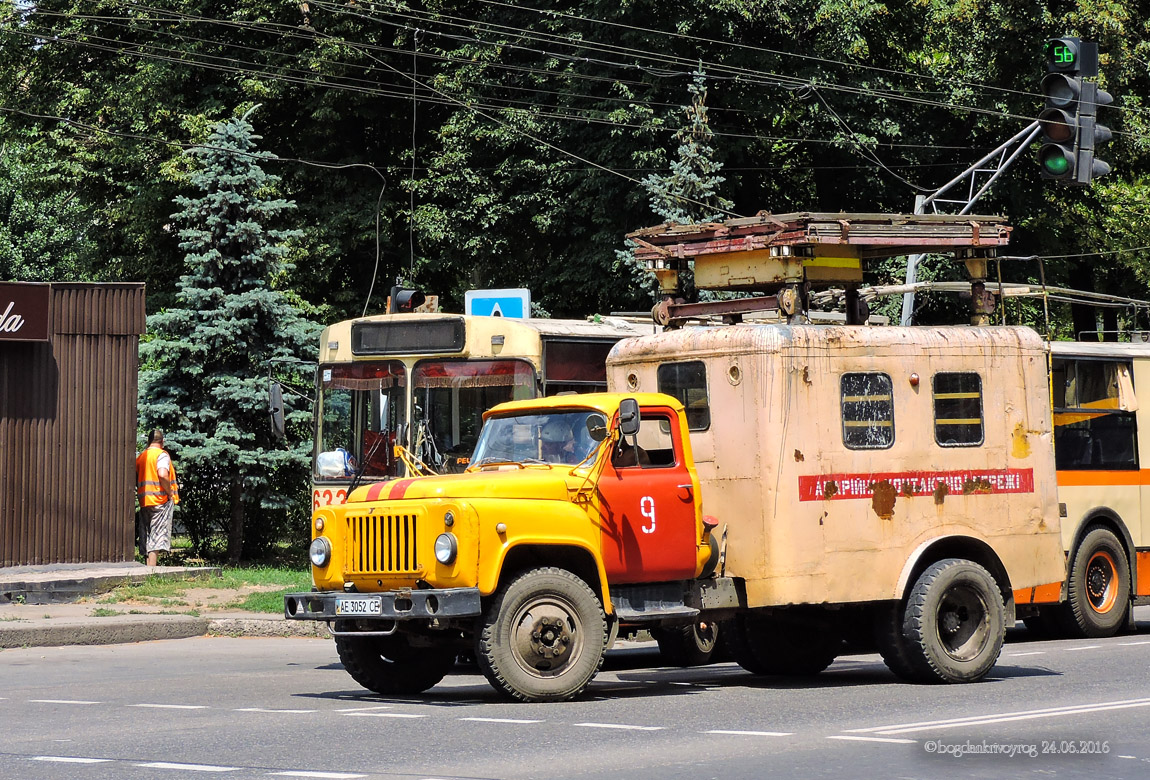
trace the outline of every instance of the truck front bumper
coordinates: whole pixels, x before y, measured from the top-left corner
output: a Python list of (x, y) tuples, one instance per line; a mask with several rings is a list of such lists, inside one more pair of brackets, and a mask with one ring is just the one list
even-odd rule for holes
[(382, 620), (391, 621), (470, 617), (482, 614), (479, 588), (452, 588), (448, 589), (407, 589), (376, 593), (349, 593), (341, 591), (310, 592), (285, 594), (285, 619), (318, 621), (351, 620)]

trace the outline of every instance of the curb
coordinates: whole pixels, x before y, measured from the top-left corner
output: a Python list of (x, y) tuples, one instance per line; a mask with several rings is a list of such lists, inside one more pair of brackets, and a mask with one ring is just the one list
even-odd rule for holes
[(211, 636), (282, 637), (331, 638), (324, 623), (317, 621), (299, 621), (282, 619), (237, 618), (210, 619), (206, 633)]
[(8, 648), (115, 644), (166, 639), (179, 639), (202, 636), (208, 631), (210, 621), (205, 618), (175, 615), (145, 617), (133, 616), (122, 618), (102, 618), (80, 621), (64, 619), (40, 621), (27, 625), (7, 623), (0, 630), (0, 648)]
[(68, 577), (69, 571), (58, 572), (51, 578), (26, 576), (0, 580), (0, 604), (19, 603), (39, 605), (74, 602), (83, 597), (110, 590), (122, 584), (130, 582), (141, 582), (149, 578), (172, 579), (186, 577), (203, 577), (218, 576), (222, 570), (218, 567), (177, 567), (149, 568), (140, 566), (104, 574), (84, 575), (82, 571), (75, 572), (80, 576)]

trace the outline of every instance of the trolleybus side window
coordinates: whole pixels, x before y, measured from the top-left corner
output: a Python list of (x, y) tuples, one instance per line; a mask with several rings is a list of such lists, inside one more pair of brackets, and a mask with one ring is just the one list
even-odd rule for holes
[(659, 392), (675, 397), (685, 406), (689, 431), (707, 430), (710, 426), (710, 417), (705, 365), (701, 360), (677, 363), (668, 363), (660, 365), (657, 370), (657, 384)]
[(1118, 361), (1054, 358), (1052, 364), (1053, 417), (1055, 440), (1056, 467), (1061, 470), (1090, 470), (1135, 469), (1139, 467), (1135, 412), (1137, 407), (1129, 363)]
[(844, 445), (849, 449), (883, 449), (891, 447), (894, 441), (893, 389), (890, 377), (884, 373), (849, 373), (842, 375), (840, 387), (841, 391), (842, 433)]
[(984, 442), (984, 431), (981, 376), (976, 373), (936, 373), (933, 378), (932, 396), (933, 400), (935, 441), (942, 447), (979, 446)]

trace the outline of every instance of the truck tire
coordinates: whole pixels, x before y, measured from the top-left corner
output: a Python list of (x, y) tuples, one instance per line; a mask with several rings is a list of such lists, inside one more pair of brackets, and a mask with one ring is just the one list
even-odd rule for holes
[(549, 567), (531, 570), (519, 575), (499, 591), (483, 617), (477, 639), (476, 657), (481, 671), (495, 689), (510, 699), (533, 702), (569, 700), (583, 693), (602, 665), (607, 641), (607, 621), (601, 604), (596, 595), (584, 581), (569, 571)]
[(335, 637), (337, 653), (345, 669), (353, 679), (365, 688), (384, 695), (411, 695), (423, 692), (440, 682), (454, 665), (458, 647), (425, 647), (413, 646), (406, 635), (398, 633), (388, 636), (354, 637)]
[(810, 676), (820, 673), (833, 663), (841, 646), (838, 638), (820, 629), (752, 616), (740, 615), (733, 622), (738, 646), (732, 644), (732, 653), (739, 664), (746, 670), (759, 675)]
[(699, 666), (711, 663), (718, 658), (720, 628), (716, 621), (695, 621), (690, 625), (653, 628), (651, 632), (659, 647), (661, 655), (667, 665), (684, 667)]
[(1005, 607), (997, 582), (985, 568), (971, 561), (951, 558), (934, 563), (919, 576), (907, 600), (902, 626), (902, 636), (908, 660), (913, 670), (912, 678), (920, 681), (949, 683), (974, 682), (986, 676), (997, 661), (1005, 639)]
[(1066, 604), (1062, 607), (1060, 624), (1067, 634), (1077, 637), (1099, 638), (1115, 635), (1124, 625), (1130, 604), (1130, 574), (1125, 552), (1120, 540), (1107, 528), (1095, 528), (1086, 534), (1076, 550), (1068, 575)]
[(879, 607), (875, 618), (874, 633), (875, 643), (885, 664), (897, 677), (910, 682), (919, 682), (924, 680), (913, 662), (908, 643), (903, 634), (903, 622), (905, 614), (905, 605), (897, 602), (888, 607)]
[(770, 674), (769, 668), (759, 660), (758, 655), (755, 653), (750, 631), (747, 624), (749, 620), (755, 620), (745, 615), (736, 615), (733, 619), (726, 621), (721, 636), (721, 640), (728, 653), (740, 667), (753, 674), (760, 675)]

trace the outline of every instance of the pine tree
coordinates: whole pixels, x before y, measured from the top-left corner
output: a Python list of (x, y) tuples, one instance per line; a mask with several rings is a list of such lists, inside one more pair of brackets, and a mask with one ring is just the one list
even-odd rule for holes
[(705, 73), (700, 66), (693, 74), (693, 82), (687, 87), (691, 97), (690, 104), (683, 107), (687, 119), (674, 136), (679, 143), (676, 159), (671, 162), (671, 173), (666, 175), (650, 174), (643, 182), (651, 197), (650, 202), (651, 210), (665, 221), (686, 224), (718, 220), (734, 204), (717, 193), (718, 188), (726, 179), (718, 175), (723, 165), (714, 158), (715, 153), (710, 144), (713, 135), (708, 122), (706, 102), (707, 92)]
[[(651, 174), (642, 182), (650, 197), (649, 206), (655, 214), (666, 222), (692, 224), (719, 220), (734, 204), (718, 194), (718, 188), (726, 179), (718, 174), (723, 164), (715, 159), (715, 152), (710, 143), (713, 135), (708, 122), (706, 100), (707, 95), (706, 76), (701, 66), (693, 73), (693, 81), (688, 87), (691, 103), (683, 108), (686, 120), (674, 136), (678, 143), (677, 156), (670, 164), (671, 172), (665, 175)], [(633, 246), (617, 252), (618, 265), (628, 268), (639, 283), (645, 283), (654, 298), (659, 296), (651, 274), (634, 258)], [(679, 296), (693, 300), (696, 296), (692, 271), (679, 273)]]
[[(179, 279), (175, 307), (148, 317), (148, 336), (141, 346), (140, 415), (144, 428), (163, 427), (181, 480), (180, 517), (202, 554), (215, 534), (225, 530), (228, 562), (237, 563), (245, 551), (245, 525), (253, 526), (248, 548), (266, 546), (303, 510), (309, 447), (304, 436), (297, 448), (279, 448), (270, 434), (267, 385), (270, 367), (287, 360), (314, 359), (318, 326), (306, 321), (273, 282), (289, 270), (289, 244), (300, 231), (271, 228), (295, 203), (273, 197), (278, 177), (265, 173), (259, 163), (274, 156), (258, 150), (248, 114), (215, 125), (206, 144), (189, 150), (197, 166), (188, 181), (199, 194), (175, 198), (185, 273)], [(310, 415), (285, 397), (289, 420), (298, 425)], [(258, 516), (258, 529), (249, 521)]]

